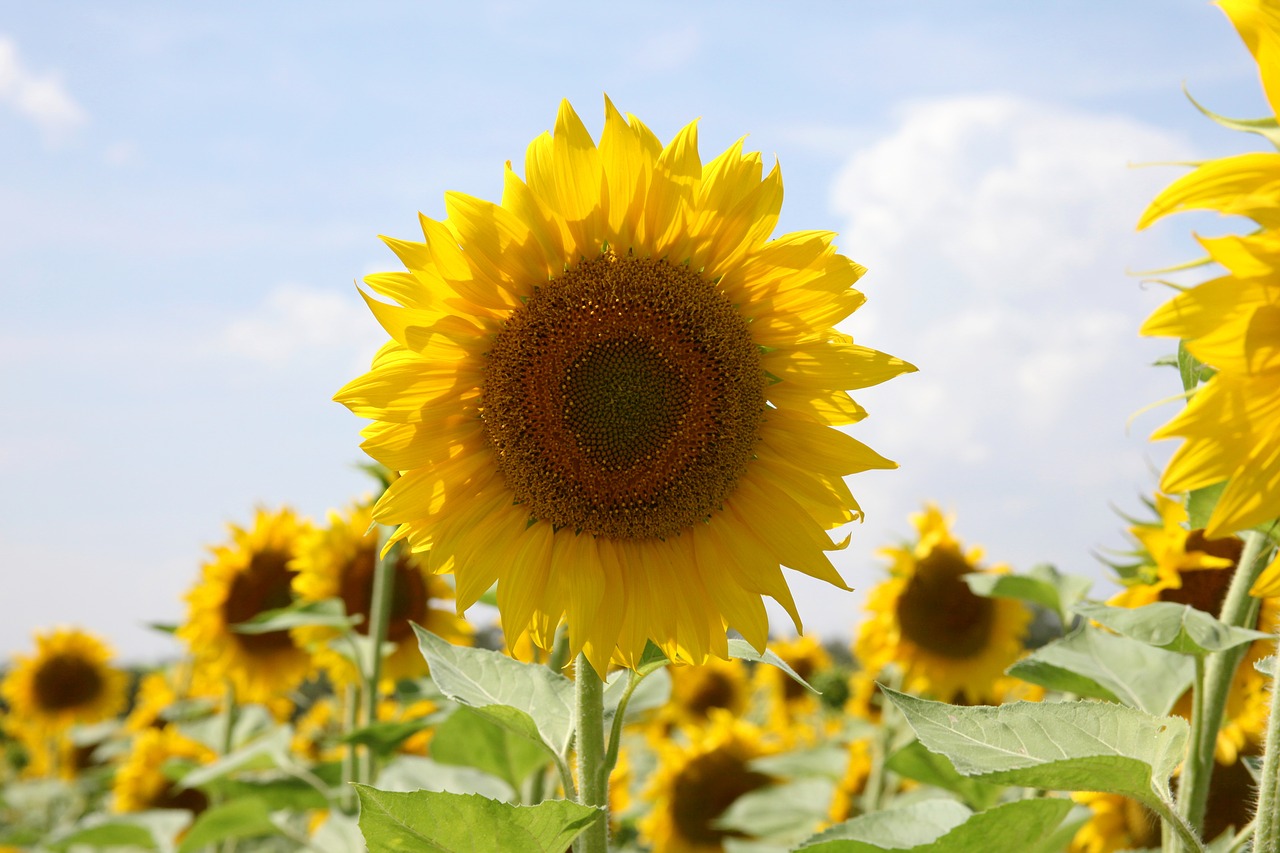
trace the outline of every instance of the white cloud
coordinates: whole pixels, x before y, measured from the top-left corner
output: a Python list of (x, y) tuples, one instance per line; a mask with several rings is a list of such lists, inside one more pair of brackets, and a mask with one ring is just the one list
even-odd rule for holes
[(88, 121), (88, 116), (82, 107), (71, 97), (56, 74), (35, 74), (22, 64), (15, 42), (10, 37), (0, 36), (0, 103), (6, 104), (39, 127), (48, 142), (59, 142)]
[(315, 289), (295, 284), (283, 284), (273, 289), (252, 313), (235, 320), (225, 327), (221, 335), (222, 347), (237, 355), (266, 364), (281, 364), (297, 358), (322, 352), (349, 354), (366, 368), (373, 353), (387, 337), (368, 315), (368, 310), (353, 293)]

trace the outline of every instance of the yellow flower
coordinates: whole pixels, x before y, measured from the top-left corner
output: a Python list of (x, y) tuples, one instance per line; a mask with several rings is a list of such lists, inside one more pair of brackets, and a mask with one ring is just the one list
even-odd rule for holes
[(707, 729), (691, 729), (694, 741), (685, 747), (672, 739), (659, 746), (659, 766), (642, 796), (654, 805), (638, 825), (641, 837), (652, 845), (653, 853), (722, 853), (724, 839), (742, 837), (737, 833), (716, 828), (715, 821), (741, 796), (769, 785), (775, 781), (771, 776), (749, 769), (750, 761), (778, 751), (779, 745), (766, 740), (764, 731), (722, 710), (712, 715)]
[(866, 415), (847, 393), (914, 369), (908, 363), (857, 344), (833, 328), (865, 300), (852, 286), (865, 270), (834, 250), (830, 232), (798, 232), (768, 240), (779, 217), (782, 177), (738, 143), (703, 167), (692, 123), (664, 147), (638, 118), (624, 119), (606, 99), (606, 122), (598, 147), (568, 103), (562, 103), (553, 132), (538, 137), (528, 149), (523, 180), (508, 166), (500, 205), (448, 192), (445, 221), (421, 218), (424, 242), (386, 241), (409, 271), (367, 276), (366, 285), (389, 302), (366, 300), (390, 338), (367, 373), (341, 389), (335, 398), (372, 423), (364, 429), (364, 450), (387, 467), (402, 473), (376, 505), (373, 516), (426, 555), (432, 571), (453, 571), (461, 611), (495, 583), (507, 642), (528, 631), (546, 649), (562, 619), (568, 623), (571, 655), (583, 650), (601, 674), (612, 658), (634, 667), (650, 638), (673, 659), (700, 663), (709, 656), (727, 658), (726, 624), (763, 649), (769, 629), (761, 595), (775, 598), (800, 623), (781, 565), (847, 588), (825, 554), (837, 547), (825, 532), (862, 516), (842, 477), (894, 464), (838, 429)]
[(118, 812), (134, 812), (155, 809), (186, 809), (198, 815), (209, 805), (207, 797), (200, 790), (179, 788), (165, 773), (165, 765), (170, 762), (184, 762), (192, 764), (204, 764), (212, 762), (216, 756), (209, 748), (181, 734), (171, 726), (143, 730), (135, 738), (128, 756), (116, 773), (113, 785), (113, 809)]
[(854, 651), (865, 670), (875, 674), (894, 664), (902, 671), (903, 689), (951, 703), (1000, 702), (1012, 680), (1003, 678), (1004, 670), (1023, 654), (1023, 639), (1032, 615), (1022, 603), (1013, 599), (980, 597), (972, 593), (962, 576), (972, 572), (1004, 573), (1007, 566), (980, 567), (982, 552), (977, 548), (964, 549), (948, 530), (948, 520), (935, 505), (928, 505), (924, 513), (912, 515), (919, 535), (916, 544), (884, 549), (881, 553), (891, 559), (890, 578), (871, 590), (866, 605), (870, 615), (860, 624)]
[(734, 716), (740, 716), (746, 711), (751, 698), (751, 687), (744, 665), (738, 659), (722, 660), (711, 658), (703, 665), (676, 665), (668, 668), (672, 683), (670, 700), (657, 711), (650, 735), (659, 739), (666, 739), (677, 726), (705, 724), (714, 712), (726, 711)]
[[(345, 516), (331, 511), (327, 528), (310, 530), (299, 537), (294, 567), (293, 589), (301, 601), (317, 601), (334, 597), (342, 598), (347, 614), (364, 617), (354, 630), (367, 637), (371, 624), (372, 581), (377, 555), (377, 530), (372, 527), (372, 508), (366, 505), (353, 507)], [(443, 579), (429, 572), (421, 555), (402, 554), (394, 566), (394, 585), (387, 638), (396, 648), (383, 662), (382, 677), (391, 681), (425, 675), (427, 667), (410, 623), (417, 623), (455, 644), (469, 644), (473, 628), (453, 612), (432, 607), (432, 603), (454, 598), (450, 585)], [(316, 665), (324, 669), (337, 685), (352, 683), (359, 677), (350, 657), (337, 651), (339, 630), (319, 625), (294, 628), (294, 639), (302, 646), (313, 649)]]
[[(773, 666), (756, 666), (753, 678), (768, 699), (770, 726), (779, 727), (794, 725), (798, 719), (815, 715), (820, 709), (820, 697), (802, 686), (781, 669)], [(831, 658), (818, 639), (808, 636), (772, 643), (770, 648), (802, 678), (810, 682), (814, 674), (831, 668)]]
[(73, 628), (56, 628), (49, 632), (35, 634), (36, 652), (34, 656), (15, 656), (13, 667), (0, 685), (0, 695), (9, 705), (10, 715), (5, 724), (20, 726), (43, 737), (56, 735), (75, 725), (93, 724), (115, 716), (125, 705), (127, 675), (110, 664), (112, 653), (107, 645), (89, 633)]
[(177, 636), (187, 644), (206, 678), (216, 680), (230, 679), (239, 701), (267, 703), (278, 699), (297, 685), (311, 672), (311, 656), (293, 640), (288, 630), (257, 634), (232, 632), (231, 626), (248, 621), (263, 612), (291, 605), (292, 562), (295, 557), (298, 537), (310, 527), (287, 508), (274, 512), (259, 509), (249, 530), (230, 524), (231, 542), (213, 548), (213, 559), (203, 566), (201, 581), (185, 596), (189, 607), (188, 620), (178, 629)]
[[(344, 733), (341, 709), (337, 699), (330, 694), (316, 699), (296, 723), (291, 749), (298, 755), (313, 763), (340, 760), (345, 749), (340, 740)], [(434, 702), (423, 700), (407, 703), (384, 698), (377, 703), (376, 711), (378, 722), (408, 722), (424, 719), (439, 710)], [(397, 751), (405, 754), (426, 755), (435, 730), (429, 726), (407, 737), (399, 746)]]
[(848, 763), (843, 777), (837, 786), (829, 812), (830, 823), (840, 823), (859, 815), (858, 798), (863, 794), (872, 770), (872, 760), (869, 742), (865, 739), (855, 739), (849, 743)]
[(1117, 794), (1086, 792), (1078, 792), (1071, 795), (1073, 800), (1088, 806), (1094, 814), (1077, 832), (1070, 847), (1070, 853), (1112, 853), (1116, 851), (1159, 847), (1161, 843), (1160, 819), (1139, 802)]
[[(1263, 230), (1248, 236), (1200, 239), (1212, 259), (1228, 273), (1183, 291), (1153, 313), (1141, 329), (1143, 335), (1180, 337), (1191, 354), (1217, 371), (1191, 398), (1186, 408), (1153, 434), (1153, 439), (1178, 438), (1183, 442), (1165, 468), (1160, 487), (1166, 492), (1184, 492), (1228, 481), (1206, 525), (1206, 534), (1215, 539), (1280, 517), (1280, 229), (1280, 153), (1243, 154), (1205, 162), (1161, 192), (1140, 218), (1139, 229), (1171, 213), (1196, 208), (1252, 218)], [(1280, 104), (1280, 6), (1266, 0), (1225, 0), (1221, 4), (1256, 59), (1273, 113)], [(1280, 566), (1278, 562), (1255, 594), (1268, 595), (1280, 592)]]

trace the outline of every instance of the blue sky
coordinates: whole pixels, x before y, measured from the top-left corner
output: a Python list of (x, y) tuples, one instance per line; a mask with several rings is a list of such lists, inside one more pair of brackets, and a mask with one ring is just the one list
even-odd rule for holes
[[(351, 282), (396, 263), (375, 235), (414, 236), (417, 211), (440, 217), (447, 188), (496, 199), (504, 160), (522, 163), (526, 143), (552, 124), (559, 99), (568, 96), (593, 131), (602, 123), (602, 91), (665, 138), (697, 116), (704, 160), (746, 133), (749, 147), (781, 159), (787, 194), (780, 229), (835, 228), (842, 251), (872, 268), (862, 283), (870, 301), (846, 326), (862, 342), (910, 359), (921, 372), (857, 395), (872, 414), (853, 433), (903, 466), (850, 481), (869, 516), (838, 561), (845, 578), (863, 591), (882, 576), (875, 549), (909, 532), (908, 514), (930, 498), (956, 513), (959, 535), (1019, 569), (1044, 560), (1102, 578), (1091, 550), (1124, 543), (1111, 504), (1134, 511), (1170, 450), (1144, 441), (1166, 413), (1129, 416), (1178, 389), (1174, 374), (1147, 366), (1170, 346), (1136, 338), (1136, 327), (1165, 294), (1125, 273), (1191, 258), (1190, 229), (1229, 231), (1231, 222), (1185, 216), (1136, 235), (1132, 226), (1145, 201), (1180, 170), (1129, 164), (1207, 158), (1256, 146), (1197, 115), (1180, 88), (1222, 114), (1254, 117), (1267, 112), (1252, 61), (1220, 11), (1199, 0), (1118, 3), (644, 3), (641, 17), (605, 4), (157, 4), (12, 4), (0, 21), (0, 290), (0, 656), (27, 649), (33, 629), (75, 622), (107, 636), (127, 659), (153, 659), (174, 649), (140, 624), (182, 619), (181, 596), (228, 521), (248, 521), (255, 506), (291, 504), (315, 518), (365, 492), (355, 419), (329, 397), (362, 369), (381, 338)], [(840, 595), (792, 575), (809, 629), (846, 636), (857, 621), (861, 595)]]

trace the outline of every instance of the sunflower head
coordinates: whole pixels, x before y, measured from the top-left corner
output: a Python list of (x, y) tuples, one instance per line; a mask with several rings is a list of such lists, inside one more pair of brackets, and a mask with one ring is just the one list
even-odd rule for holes
[[(327, 528), (312, 528), (299, 536), (294, 563), (293, 590), (301, 601), (316, 601), (336, 597), (342, 599), (347, 614), (363, 617), (354, 630), (367, 636), (371, 626), (372, 583), (378, 554), (378, 535), (372, 519), (371, 505), (361, 504), (342, 514), (330, 511)], [(424, 558), (400, 548), (393, 569), (393, 588), (387, 639), (395, 648), (383, 663), (383, 678), (392, 681), (424, 675), (427, 669), (410, 623), (417, 623), (455, 644), (468, 644), (474, 629), (452, 611), (431, 606), (453, 598), (452, 588), (444, 579), (427, 571)], [(338, 685), (356, 682), (358, 675), (350, 658), (334, 650), (338, 630), (321, 626), (306, 626), (293, 629), (293, 638), (299, 645), (314, 650), (315, 661)]]
[(276, 511), (259, 510), (250, 529), (231, 525), (231, 541), (213, 548), (213, 558), (203, 566), (201, 580), (187, 595), (188, 619), (176, 633), (189, 647), (205, 678), (218, 681), (228, 678), (235, 687), (240, 702), (269, 702), (282, 696), (305, 678), (313, 666), (308, 652), (296, 643), (288, 630), (251, 634), (233, 632), (232, 627), (267, 611), (287, 606), (293, 602), (291, 589), (298, 538), (311, 526), (287, 508)]
[(866, 414), (847, 393), (915, 369), (903, 361), (856, 344), (834, 327), (864, 301), (853, 287), (864, 269), (836, 252), (829, 232), (801, 232), (770, 239), (782, 205), (781, 171), (736, 144), (704, 166), (692, 123), (665, 146), (634, 116), (623, 117), (606, 98), (606, 125), (597, 145), (566, 101), (554, 128), (529, 145), (523, 179), (508, 166), (499, 205), (448, 192), (444, 221), (422, 218), (423, 242), (386, 240), (408, 271), (368, 276), (369, 306), (392, 340), (377, 354), (370, 372), (343, 387), (335, 398), (371, 421), (362, 447), (399, 477), (372, 511), (435, 570), (455, 573), (459, 608), (465, 609), (495, 582), (504, 631), (514, 648), (522, 634), (548, 649), (560, 622), (568, 622), (571, 655), (582, 651), (601, 674), (612, 660), (634, 667), (651, 639), (673, 660), (700, 663), (710, 656), (728, 658), (725, 627), (733, 627), (761, 650), (769, 635), (762, 595), (775, 598), (800, 626), (782, 565), (846, 588), (825, 553), (838, 547), (825, 532), (862, 516), (842, 477), (893, 464), (834, 427), (854, 423)]
[(75, 628), (56, 628), (49, 632), (35, 634), (36, 654), (29, 656), (15, 656), (14, 665), (0, 685), (0, 694), (9, 706), (12, 720), (31, 730), (49, 734), (61, 733), (75, 725), (96, 723), (114, 716), (126, 704), (127, 674), (109, 664), (113, 653), (106, 644), (91, 634)]
[(775, 779), (750, 767), (750, 761), (778, 751), (778, 745), (767, 739), (764, 731), (723, 711), (712, 714), (707, 727), (690, 729), (691, 743), (683, 747), (672, 739), (659, 748), (659, 766), (643, 796), (653, 807), (639, 825), (640, 835), (651, 844), (655, 853), (722, 853), (725, 839), (743, 837), (740, 833), (719, 828), (715, 822), (740, 796), (775, 783)]
[(905, 690), (961, 703), (1001, 700), (1004, 690), (1003, 671), (1023, 654), (1023, 639), (1032, 616), (1019, 600), (976, 596), (962, 578), (972, 572), (1007, 572), (1006, 566), (980, 567), (981, 549), (966, 549), (951, 535), (947, 518), (932, 504), (912, 518), (919, 534), (915, 543), (887, 549), (883, 553), (892, 560), (889, 579), (876, 586), (868, 596), (869, 617), (860, 624), (854, 651), (867, 672), (876, 673), (894, 665), (901, 671)]
[(711, 659), (701, 665), (680, 665), (669, 667), (672, 687), (670, 701), (658, 710), (652, 734), (659, 739), (665, 739), (678, 725), (705, 725), (713, 714), (725, 711), (737, 717), (746, 710), (751, 698), (751, 684), (744, 664), (736, 659), (725, 660)]
[(1114, 851), (1157, 848), (1161, 845), (1160, 819), (1145, 806), (1135, 800), (1117, 794), (1086, 792), (1072, 793), (1072, 799), (1089, 807), (1093, 815), (1075, 834), (1070, 849), (1071, 853), (1114, 853)]
[(185, 809), (197, 815), (209, 806), (208, 798), (198, 789), (179, 787), (166, 772), (166, 765), (177, 763), (192, 765), (212, 763), (216, 756), (208, 747), (183, 735), (171, 726), (145, 729), (136, 735), (129, 753), (116, 773), (113, 788), (113, 809), (118, 812), (134, 812), (155, 809)]
[[(765, 695), (772, 726), (780, 727), (794, 724), (798, 719), (816, 714), (820, 707), (820, 697), (804, 687), (779, 668), (771, 666), (756, 666), (752, 679)], [(772, 643), (769, 647), (802, 678), (812, 684), (815, 676), (827, 672), (832, 666), (831, 658), (818, 639), (811, 635)]]

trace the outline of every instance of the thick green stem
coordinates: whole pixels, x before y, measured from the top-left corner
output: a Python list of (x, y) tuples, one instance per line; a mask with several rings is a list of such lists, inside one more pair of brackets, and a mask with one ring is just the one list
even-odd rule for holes
[[(356, 774), (358, 754), (358, 746), (353, 742), (349, 742), (343, 752), (342, 765), (342, 778), (345, 784), (340, 795), (340, 804), (343, 811), (348, 814), (354, 814), (357, 807), (357, 796), (352, 783), (357, 781)], [(348, 735), (356, 729), (358, 725), (361, 688), (354, 684), (346, 686), (344, 692), (343, 715), (343, 734)]]
[(1254, 840), (1254, 853), (1280, 853), (1280, 796), (1280, 691), (1277, 684), (1277, 673), (1273, 663), (1270, 681), (1271, 699), (1265, 742), (1265, 751), (1260, 783)]
[(577, 717), (576, 746), (578, 774), (578, 800), (580, 804), (601, 808), (602, 816), (579, 836), (574, 846), (575, 853), (608, 853), (607, 801), (608, 797), (608, 772), (605, 766), (605, 752), (603, 714), (603, 682), (585, 656), (580, 654), (576, 660), (575, 674)]
[[(371, 594), (369, 634), (370, 656), (367, 681), (364, 694), (362, 724), (368, 726), (376, 723), (383, 659), (382, 648), (387, 639), (394, 588), (394, 573), (400, 545), (396, 545), (384, 552), (380, 536), (379, 557), (375, 566)], [(373, 784), (376, 778), (376, 757), (371, 747), (366, 747), (362, 754), (359, 777), (364, 784)]]
[[(1179, 814), (1197, 831), (1203, 824), (1214, 760), (1214, 747), (1224, 714), (1227, 699), (1237, 668), (1247, 649), (1247, 644), (1229, 650), (1208, 656), (1204, 674), (1203, 699), (1197, 704), (1202, 720), (1193, 720), (1193, 729), (1201, 732), (1201, 748), (1188, 755), (1179, 787)], [(1254, 531), (1245, 534), (1245, 545), (1219, 615), (1221, 621), (1232, 626), (1252, 628), (1256, 621), (1260, 602), (1248, 594), (1264, 564), (1259, 558), (1268, 539)]]
[(1170, 803), (1163, 800), (1145, 803), (1158, 814), (1167, 830), (1171, 830), (1174, 835), (1181, 844), (1180, 849), (1190, 851), (1194, 853), (1206, 853), (1206, 848), (1196, 833), (1185, 820), (1182, 816), (1177, 813)]
[[(1205, 801), (1201, 800), (1199, 810), (1193, 813), (1192, 807), (1198, 800), (1189, 793), (1200, 779), (1206, 780), (1205, 791), (1212, 773), (1216, 743), (1216, 731), (1211, 732), (1206, 724), (1206, 663), (1203, 655), (1195, 655), (1194, 660), (1194, 679), (1192, 687), (1192, 704), (1188, 750), (1188, 759), (1182, 775), (1179, 780), (1178, 797), (1179, 813), (1197, 833), (1202, 831)], [(1208, 767), (1208, 772), (1198, 772), (1192, 767), (1199, 769)]]

